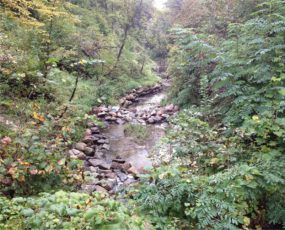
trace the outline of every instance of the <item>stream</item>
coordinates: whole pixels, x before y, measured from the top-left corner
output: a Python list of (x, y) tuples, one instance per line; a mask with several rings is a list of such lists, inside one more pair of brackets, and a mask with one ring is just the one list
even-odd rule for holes
[[(144, 173), (146, 169), (152, 168), (153, 163), (151, 158), (151, 154), (154, 149), (160, 142), (161, 137), (165, 135), (166, 122), (161, 124), (145, 124), (146, 127), (147, 137), (145, 140), (139, 142), (133, 137), (126, 135), (125, 131), (127, 124), (111, 124), (104, 132), (110, 141), (110, 150), (108, 158), (110, 159), (119, 156), (132, 164), (140, 173)], [(154, 109), (160, 106), (161, 101), (166, 97), (165, 91), (150, 96), (146, 96), (138, 99), (140, 101), (134, 105), (130, 106), (129, 109), (140, 113)], [(136, 121), (130, 123), (136, 124)]]
[[(85, 136), (81, 142), (74, 144), (72, 149), (69, 152), (70, 157), (82, 160), (84, 161), (84, 171), (86, 182), (80, 187), (83, 192), (91, 193), (95, 191), (104, 192), (115, 194), (139, 180), (140, 175), (145, 173), (154, 166), (157, 166), (164, 157), (170, 155), (171, 148), (165, 144), (161, 144), (161, 140), (168, 125), (168, 118), (177, 112), (179, 108), (173, 105), (161, 106), (161, 102), (166, 98), (166, 90), (170, 84), (166, 79), (162, 79), (162, 83), (158, 85), (140, 88), (132, 91), (121, 100), (120, 106), (104, 106), (94, 107), (91, 113), (107, 125), (102, 129), (98, 125), (91, 123), (86, 131)], [(129, 127), (135, 127), (142, 131), (143, 129), (143, 136), (139, 136), (127, 131)]]

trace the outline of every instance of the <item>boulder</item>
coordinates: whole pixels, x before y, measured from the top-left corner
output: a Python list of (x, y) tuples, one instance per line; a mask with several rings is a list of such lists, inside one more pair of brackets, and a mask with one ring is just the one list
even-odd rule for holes
[(84, 151), (87, 146), (85, 143), (81, 142), (75, 144), (75, 148), (80, 151)]

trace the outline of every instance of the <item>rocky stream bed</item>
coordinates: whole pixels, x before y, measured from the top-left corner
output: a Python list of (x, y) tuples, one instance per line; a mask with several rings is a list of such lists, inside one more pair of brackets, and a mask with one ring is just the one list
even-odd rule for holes
[[(168, 118), (176, 113), (179, 109), (175, 105), (160, 106), (161, 101), (165, 98), (165, 90), (168, 86), (167, 80), (162, 82), (164, 83), (150, 87), (145, 87), (134, 90), (120, 100), (120, 106), (101, 106), (93, 108), (91, 113), (105, 123), (106, 128), (101, 128), (93, 123), (89, 123), (84, 137), (81, 142), (74, 144), (72, 149), (69, 152), (69, 157), (83, 160), (85, 169), (86, 181), (81, 187), (82, 191), (89, 193), (96, 191), (114, 194), (139, 180), (140, 174), (146, 173), (148, 169), (153, 166), (154, 161), (151, 157), (151, 153), (160, 141), (160, 139), (164, 134), (167, 124)], [(135, 124), (139, 124), (145, 126), (148, 131), (148, 134), (145, 140), (139, 144), (131, 136), (127, 136), (125, 130), (128, 123)]]

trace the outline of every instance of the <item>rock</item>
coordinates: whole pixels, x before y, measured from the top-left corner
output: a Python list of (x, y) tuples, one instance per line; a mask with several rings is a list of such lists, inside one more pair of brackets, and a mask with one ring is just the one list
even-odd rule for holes
[(174, 105), (173, 104), (169, 104), (171, 105), (167, 105), (165, 108), (165, 111), (170, 112), (172, 112), (174, 109)]
[(87, 146), (85, 143), (81, 142), (75, 144), (75, 148), (80, 151), (84, 151), (84, 150)]
[(125, 160), (119, 157), (116, 158), (111, 161), (123, 164), (126, 162)]
[(85, 147), (84, 152), (87, 156), (93, 156), (94, 154), (94, 149), (90, 147)]
[(147, 122), (150, 124), (154, 124), (155, 122), (154, 118), (152, 117), (151, 117), (147, 119)]
[(110, 150), (110, 145), (108, 144), (103, 144), (102, 148), (103, 146), (103, 149), (108, 150)]
[(154, 118), (155, 122), (161, 122), (163, 118), (159, 116), (157, 116)]
[(111, 169), (114, 169), (123, 170), (123, 164), (121, 164), (117, 162), (114, 162), (114, 160), (111, 164)]
[(98, 167), (90, 166), (89, 168), (91, 172), (97, 173), (99, 168)]
[(109, 164), (102, 160), (98, 159), (90, 159), (88, 160), (92, 166), (101, 168), (102, 169), (110, 169), (110, 164)]
[(114, 179), (118, 178), (117, 177), (116, 173), (112, 172), (110, 173), (108, 173), (104, 176), (107, 178)]
[(120, 109), (120, 107), (118, 106), (113, 106), (111, 110), (114, 112), (118, 112)]
[(136, 98), (134, 94), (131, 94), (127, 96), (126, 99), (130, 101), (136, 100), (134, 99)]
[(97, 192), (104, 193), (108, 193), (108, 191), (104, 188), (98, 185), (95, 186), (95, 191)]
[(179, 108), (176, 104), (174, 107), (174, 111), (176, 112), (179, 111)]
[(106, 169), (102, 169), (98, 168), (97, 172), (101, 174), (113, 173), (112, 172), (112, 170)]
[(107, 143), (105, 144), (109, 143), (109, 140), (108, 139), (100, 139), (96, 142), (99, 144), (104, 144)]
[(85, 180), (86, 183), (94, 185), (98, 183), (99, 183), (98, 174), (94, 176), (93, 175), (89, 176), (86, 177)]
[(101, 118), (102, 117), (104, 117), (108, 114), (105, 112), (101, 112), (96, 115)]
[(127, 172), (135, 176), (137, 176), (139, 173), (137, 169), (133, 166), (127, 170)]
[(97, 149), (94, 156), (100, 159), (104, 157), (104, 153), (102, 151), (98, 150)]
[(126, 99), (125, 98), (121, 98), (119, 102), (120, 102), (120, 106), (121, 105), (125, 104)]
[(89, 144), (88, 145), (96, 143), (98, 139), (97, 137), (89, 135), (90, 136), (85, 136), (83, 140), (81, 141), (84, 142), (85, 144)]
[(158, 110), (157, 114), (160, 116), (162, 116), (164, 112), (164, 111), (165, 110), (162, 109)]
[(86, 185), (81, 185), (81, 189), (85, 192), (89, 194), (93, 193), (96, 189), (96, 185), (92, 185), (86, 184), (88, 185), (84, 184)]
[(117, 180), (111, 179), (106, 179), (108, 180), (103, 180), (99, 181), (98, 185), (99, 185), (109, 191), (113, 189), (113, 187), (115, 187), (117, 182), (115, 181)]
[(152, 116), (156, 115), (157, 112), (154, 110), (152, 111), (151, 111), (150, 115)]
[(88, 122), (87, 125), (88, 129), (89, 128), (96, 126), (94, 122)]
[(167, 114), (162, 114), (163, 119), (164, 118), (168, 118), (170, 116)]
[(99, 128), (97, 127), (93, 127), (89, 130), (91, 130), (92, 134), (99, 134), (100, 132)]
[(138, 181), (132, 176), (128, 176), (127, 180), (125, 181), (124, 182), (124, 186), (129, 186), (129, 185), (134, 183)]
[(119, 118), (117, 120), (116, 118), (116, 123), (120, 125), (124, 124), (125, 122), (125, 121)]
[(72, 159), (76, 159), (85, 160), (86, 158), (85, 154), (82, 152), (76, 149), (71, 149), (73, 150), (69, 150), (69, 154)]
[(130, 106), (130, 105), (134, 103), (130, 102), (132, 101), (126, 100), (123, 105), (126, 107)]
[(122, 167), (122, 169), (126, 171), (126, 172), (132, 167), (131, 163), (127, 162), (125, 162)]
[(86, 129), (85, 134), (87, 136), (91, 135), (92, 133), (91, 129)]
[(126, 181), (128, 178), (128, 177), (125, 173), (118, 171), (116, 171), (116, 173), (120, 180), (122, 182)]

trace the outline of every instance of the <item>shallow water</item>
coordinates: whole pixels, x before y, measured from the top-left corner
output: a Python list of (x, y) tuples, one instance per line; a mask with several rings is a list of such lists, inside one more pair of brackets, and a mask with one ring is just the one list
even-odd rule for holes
[[(152, 167), (153, 163), (150, 157), (152, 151), (160, 142), (161, 137), (164, 135), (165, 131), (166, 124), (146, 125), (149, 134), (145, 141), (140, 141), (140, 144), (136, 142), (134, 138), (126, 136), (125, 131), (125, 125), (112, 124), (108, 126), (104, 133), (109, 138), (110, 144), (110, 150), (108, 154), (107, 159), (112, 159), (117, 156), (119, 156), (124, 159), (131, 163), (141, 174), (147, 169)], [(140, 98), (139, 103), (131, 106), (129, 110), (136, 109), (137, 112), (152, 109), (159, 107), (160, 103), (165, 97), (165, 93), (163, 92), (157, 94)]]

